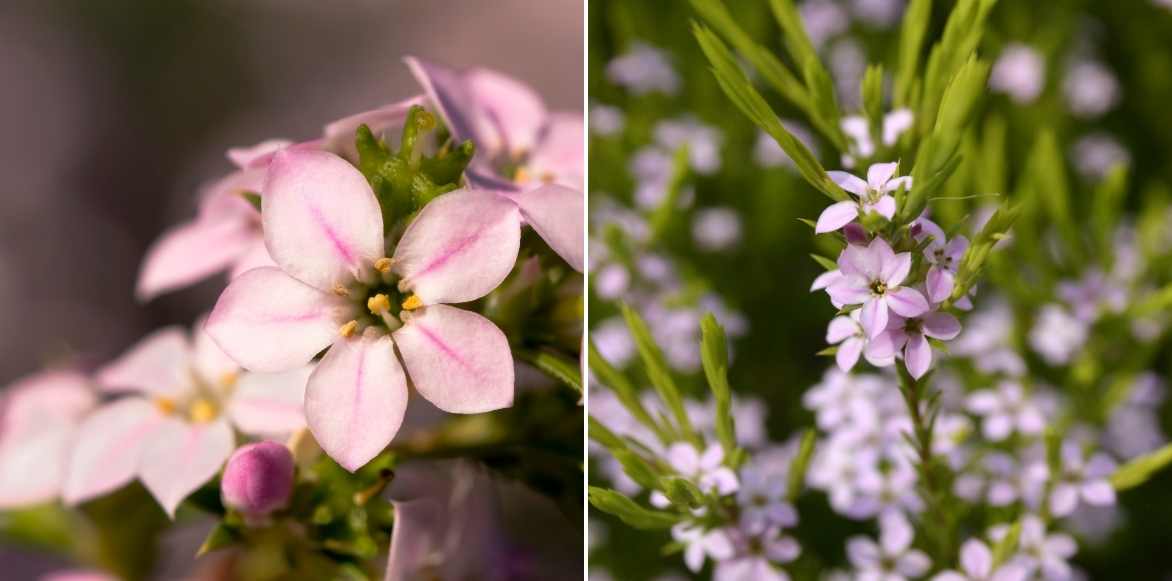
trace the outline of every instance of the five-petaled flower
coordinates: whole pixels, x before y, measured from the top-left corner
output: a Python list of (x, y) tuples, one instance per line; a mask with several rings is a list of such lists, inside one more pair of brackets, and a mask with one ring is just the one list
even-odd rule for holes
[(867, 246), (850, 244), (841, 254), (838, 261), (840, 275), (826, 289), (833, 302), (844, 305), (861, 305), (860, 322), (869, 337), (873, 339), (886, 329), (889, 317), (889, 310), (903, 317), (917, 317), (928, 311), (930, 305), (918, 290), (901, 285), (909, 274), (912, 264), (911, 253), (905, 252), (896, 254), (883, 238), (876, 238)]
[(913, 186), (911, 176), (894, 177), (899, 162), (872, 164), (868, 169), (866, 181), (849, 173), (840, 171), (831, 171), (827, 173), (831, 180), (844, 190), (854, 195), (858, 199), (838, 202), (826, 208), (818, 218), (814, 231), (819, 234), (839, 230), (859, 217), (870, 212), (876, 213), (889, 220), (893, 218), (897, 209), (895, 199), (891, 194), (901, 188), (909, 189)]

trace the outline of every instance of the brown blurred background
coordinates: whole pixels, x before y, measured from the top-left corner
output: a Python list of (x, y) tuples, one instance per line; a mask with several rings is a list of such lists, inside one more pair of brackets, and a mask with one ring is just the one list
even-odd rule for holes
[(0, 385), (73, 353), (95, 361), (116, 354), (148, 330), (164, 324), (189, 322), (212, 305), (224, 281), (222, 277), (141, 306), (132, 295), (139, 263), (148, 245), (167, 227), (193, 215), (197, 185), (231, 170), (223, 150), (277, 136), (296, 140), (315, 137), (326, 122), (419, 92), (400, 60), (407, 53), (458, 66), (484, 65), (534, 84), (553, 108), (578, 111), (582, 104), (582, 0), (100, 0), (4, 0), (0, 5), (0, 210)]
[[(146, 248), (165, 228), (193, 217), (197, 186), (232, 170), (223, 155), (226, 148), (278, 137), (298, 140), (316, 137), (325, 122), (419, 93), (400, 58), (410, 53), (455, 66), (485, 66), (500, 70), (535, 85), (553, 109), (581, 111), (583, 96), (583, 0), (5, 0), (0, 3), (0, 263), (0, 387), (47, 364), (69, 360), (96, 363), (119, 353), (150, 329), (169, 324), (188, 324), (211, 307), (225, 281), (220, 277), (142, 305), (132, 297), (137, 273)], [(1, 579), (29, 579), (65, 563), (0, 547)]]

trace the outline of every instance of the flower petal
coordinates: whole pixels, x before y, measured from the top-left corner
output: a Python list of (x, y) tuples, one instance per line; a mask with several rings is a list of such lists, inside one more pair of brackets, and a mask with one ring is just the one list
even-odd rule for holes
[(304, 398), (307, 382), (314, 368), (310, 365), (279, 373), (246, 373), (238, 380), (226, 410), (232, 421), (239, 430), (251, 435), (274, 437), (284, 436), (305, 427)]
[(908, 371), (914, 379), (918, 379), (926, 374), (931, 365), (932, 359), (932, 350), (930, 345), (926, 338), (920, 333), (911, 333), (908, 337), (908, 341), (905, 349), (904, 356)]
[(403, 327), (394, 333), (394, 339), (409, 375), (418, 392), (439, 408), (452, 413), (481, 413), (510, 406), (513, 400), (514, 384), (513, 358), (506, 337), (495, 324), (479, 314), (443, 305), (434, 305), (412, 313)]
[(491, 129), (468, 84), (459, 72), (415, 57), (404, 57), (405, 63), (443, 120), (455, 141), (471, 140), (478, 146), (478, 155), (492, 157), (497, 153), (494, 148), (498, 143), (491, 135)]
[(868, 338), (873, 339), (886, 330), (889, 317), (887, 301), (880, 299), (872, 299), (863, 304), (860, 315), (860, 323), (863, 327), (866, 333)]
[(63, 487), (63, 501), (68, 504), (77, 504), (115, 490), (131, 481), (137, 473), (145, 446), (164, 422), (164, 417), (155, 405), (143, 398), (129, 397), (105, 405), (85, 420), (79, 428), (76, 443), (69, 457), (66, 477)]
[(857, 363), (864, 346), (863, 339), (856, 337), (850, 337), (840, 344), (836, 353), (836, 363), (842, 371), (847, 372), (851, 370)]
[(905, 252), (890, 256), (884, 260), (881, 268), (880, 277), (889, 287), (893, 286), (897, 286), (904, 281), (910, 272), (912, 264), (911, 252)]
[(189, 388), (189, 371), (191, 363), (191, 347), (186, 330), (177, 326), (172, 326), (151, 333), (117, 359), (100, 369), (96, 375), (96, 381), (107, 391), (134, 391), (163, 396), (177, 396)]
[(560, 256), (579, 272), (583, 270), (585, 254), (584, 229), (584, 198), (581, 192), (560, 185), (550, 184), (541, 187), (507, 195), (518, 205), (525, 220), (550, 246)]
[(397, 139), (411, 106), (423, 104), (424, 98), (420, 95), (368, 111), (361, 112), (327, 124), (323, 129), (322, 149), (336, 153), (350, 159), (357, 159), (357, 153), (355, 149), (356, 134), (360, 125), (366, 125), (376, 137)]
[(898, 166), (898, 162), (890, 162), (888, 163), (881, 163), (873, 164), (868, 168), (867, 175), (867, 183), (872, 189), (881, 190), (894, 174)]
[(893, 219), (896, 213), (897, 207), (894, 197), (887, 195), (883, 195), (873, 204), (867, 207), (868, 211), (873, 211), (879, 214), (889, 220)]
[(336, 335), (347, 305), (340, 297), (321, 292), (292, 278), (277, 268), (254, 269), (236, 278), (221, 295), (204, 328), (222, 349), (245, 368), (256, 371), (282, 371), (303, 365), (331, 342)]
[(559, 113), (553, 115), (543, 130), (539, 141), (529, 157), (527, 166), (532, 174), (538, 176), (553, 176), (554, 182), (579, 191), (584, 191), (585, 160), (584, 145), (584, 123), (580, 113)]
[(948, 270), (938, 267), (932, 267), (927, 274), (926, 283), (926, 289), (929, 301), (934, 304), (944, 302), (950, 295), (954, 286), (954, 276)]
[(519, 155), (532, 150), (535, 145), (548, 113), (540, 97), (534, 90), (518, 80), (492, 70), (479, 68), (468, 71), (462, 78), (483, 112), (492, 120), (495, 129), (493, 142), (476, 144), (492, 151), (503, 149), (514, 155)]
[(246, 169), (258, 164), (266, 164), (274, 153), (293, 144), (292, 141), (281, 139), (269, 139), (250, 146), (232, 147), (227, 150), (226, 157), (240, 169)]
[(867, 187), (867, 183), (858, 177), (847, 172), (839, 171), (828, 171), (827, 175), (834, 183), (844, 190), (858, 196), (862, 196), (866, 193)]
[(478, 299), (496, 288), (510, 272), (516, 261), (520, 239), (520, 211), (508, 198), (488, 191), (462, 190), (440, 196), (429, 203), (407, 229), (399, 243), (394, 256), (394, 269), (404, 277), (399, 285), (402, 290), (410, 289), (427, 305), (442, 303), (458, 303)]
[(407, 382), (394, 350), (391, 338), (385, 335), (356, 337), (336, 341), (309, 378), (305, 393), (305, 411), (309, 427), (322, 449), (347, 470), (355, 471), (380, 453), (393, 438), (401, 425), (407, 404)]
[(136, 291), (137, 298), (145, 302), (161, 294), (187, 286), (226, 269), (236, 260), (245, 254), (251, 243), (260, 237), (254, 226), (234, 217), (218, 218), (211, 217), (195, 220), (167, 231), (149, 249), (140, 271)]
[(64, 476), (67, 453), (74, 440), (76, 426), (65, 422), (54, 422), (41, 429), (20, 434), (19, 438), (6, 435), (4, 443), (0, 447), (0, 510), (18, 508), (50, 501), (58, 496)]
[(858, 333), (859, 329), (858, 323), (848, 316), (843, 315), (833, 318), (828, 326), (826, 334), (826, 342), (829, 344), (837, 344)]
[(992, 570), (993, 564), (992, 554), (988, 547), (981, 541), (974, 539), (970, 539), (961, 546), (960, 562), (964, 570), (971, 577), (977, 579), (983, 579), (987, 577)]
[(828, 207), (820, 214), (815, 227), (815, 233), (819, 234), (836, 231), (857, 218), (859, 207), (857, 203), (852, 201), (843, 201), (833, 204)]
[(929, 310), (929, 305), (921, 293), (917, 290), (906, 287), (900, 287), (893, 290), (889, 290), (885, 296), (885, 301), (892, 311), (901, 316), (907, 318), (917, 317), (923, 314)]
[(197, 321), (193, 331), (193, 348), (190, 370), (197, 373), (200, 379), (211, 385), (223, 385), (230, 384), (241, 370), (239, 364), (225, 353), (206, 331), (206, 317)]
[(215, 476), (234, 449), (234, 436), (226, 419), (222, 418), (206, 423), (189, 423), (172, 418), (165, 421), (150, 439), (143, 452), (139, 470), (142, 482), (169, 516), (173, 518), (178, 505), (189, 495)]
[(946, 341), (954, 339), (961, 332), (961, 326), (958, 320), (950, 314), (941, 312), (935, 312), (929, 314), (922, 319), (922, 328), (925, 335)]
[(264, 205), (262, 216), (266, 245), (272, 258), (289, 275), (321, 290), (330, 291), (338, 284), (345, 284), (360, 276), (384, 255), (383, 224), (380, 206), (369, 184), (359, 171), (340, 157), (323, 151), (288, 149), (276, 154), (268, 169), (264, 189)]

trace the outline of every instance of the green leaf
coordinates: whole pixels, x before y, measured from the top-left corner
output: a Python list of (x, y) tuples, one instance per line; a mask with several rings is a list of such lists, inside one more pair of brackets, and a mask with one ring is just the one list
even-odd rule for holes
[(883, 68), (881, 64), (867, 66), (862, 83), (861, 94), (864, 112), (872, 125), (881, 123), (883, 116)]
[(792, 461), (788, 475), (788, 481), (787, 496), (791, 501), (797, 498), (801, 492), (805, 482), (806, 476), (815, 446), (817, 434), (815, 429), (807, 429), (802, 436), (797, 454)]
[(817, 189), (836, 201), (848, 200), (848, 195), (829, 179), (825, 170), (809, 150), (786, 130), (775, 113), (764, 99), (755, 89), (723, 42), (704, 26), (693, 23), (693, 32), (709, 62), (721, 88), (737, 107), (759, 127), (771, 136), (794, 162), (803, 178)]
[(1020, 205), (1010, 205), (1005, 201), (996, 211), (979, 233), (975, 236), (969, 248), (961, 260), (958, 268), (953, 292), (948, 301), (946, 307), (967, 294), (979, 276), (995, 244), (1006, 235), (1020, 213)]
[(257, 212), (261, 212), (262, 208), (262, 202), (261, 197), (258, 193), (250, 191), (240, 192), (240, 196), (246, 200), (251, 205), (255, 208)]
[(635, 389), (629, 379), (606, 361), (592, 341), (588, 345), (588, 362), (591, 370), (599, 383), (609, 388), (615, 393), (619, 400), (633, 417), (655, 432), (664, 443), (669, 443), (670, 439), (662, 426), (653, 419), (642, 404)]
[(997, 0), (959, 0), (950, 14), (941, 40), (933, 46), (929, 58), (926, 72), (924, 76), (924, 87), (917, 113), (917, 124), (922, 134), (926, 134), (936, 123), (936, 118), (945, 89), (957, 72), (970, 58), (984, 32), (986, 16)]
[(993, 569), (998, 568), (1017, 552), (1022, 526), (1021, 522), (1019, 521), (1013, 524), (1002, 539), (993, 546)]
[(1102, 257), (1113, 257), (1114, 251), (1114, 235), (1127, 194), (1129, 169), (1127, 163), (1120, 163), (1112, 168), (1101, 182), (1095, 188), (1090, 215), (1092, 229)]
[(815, 124), (824, 129), (833, 144), (841, 151), (846, 151), (846, 139), (841, 130), (839, 108), (832, 78), (821, 62), (815, 49), (804, 29), (799, 13), (791, 0), (770, 0), (770, 6), (783, 34), (783, 39), (788, 51), (794, 62), (799, 63), (807, 90), (810, 96), (810, 106), (806, 111), (815, 120)]
[(899, 56), (894, 83), (894, 102), (898, 107), (911, 104), (913, 82), (916, 78), (923, 44), (930, 21), (932, 0), (910, 0), (904, 14), (899, 39)]
[(811, 258), (826, 270), (829, 271), (838, 269), (837, 263), (832, 259), (820, 255), (814, 254), (810, 254)]
[(208, 534), (196, 553), (196, 558), (211, 552), (234, 545), (240, 541), (241, 537), (239, 530), (234, 527), (221, 522), (216, 525)]
[(679, 522), (679, 517), (670, 513), (647, 509), (639, 505), (634, 501), (626, 496), (613, 490), (592, 486), (587, 490), (590, 503), (599, 510), (617, 517), (630, 526), (640, 529), (662, 529), (669, 528)]
[(645, 460), (637, 454), (629, 450), (623, 449), (612, 450), (612, 454), (620, 463), (625, 473), (635, 482), (644, 488), (653, 490), (659, 487), (660, 474)]
[(1172, 444), (1168, 444), (1162, 448), (1134, 459), (1118, 468), (1110, 480), (1116, 490), (1121, 491), (1136, 487), (1146, 482), (1157, 472), (1172, 462)]
[(681, 393), (675, 382), (665, 358), (652, 336), (644, 320), (628, 304), (622, 304), (621, 309), (643, 363), (644, 369), (651, 383), (668, 409), (672, 413), (680, 433), (687, 439), (699, 446), (700, 440), (694, 429), (685, 409)]
[(688, 147), (685, 145), (678, 148), (674, 153), (671, 171), (663, 199), (653, 212), (649, 220), (653, 239), (661, 239), (673, 218), (679, 215), (677, 208), (683, 185), (689, 169)]
[(716, 435), (727, 455), (731, 455), (736, 448), (735, 426), (731, 411), (731, 387), (727, 378), (728, 366), (727, 346), (725, 332), (712, 313), (707, 313), (701, 321), (701, 347), (702, 365), (710, 388), (714, 395), (716, 406), (716, 414), (715, 427)]
[(663, 490), (665, 494), (672, 502), (678, 506), (690, 508), (695, 508), (703, 503), (704, 495), (697, 486), (685, 478), (673, 475), (662, 478), (659, 488)]
[(549, 351), (533, 351), (515, 350), (515, 354), (520, 358), (530, 363), (548, 375), (556, 379), (565, 385), (581, 393), (583, 389), (581, 373), (578, 363), (562, 355)]
[(588, 434), (590, 438), (610, 450), (622, 450), (626, 449), (626, 443), (602, 423), (592, 416), (588, 416)]

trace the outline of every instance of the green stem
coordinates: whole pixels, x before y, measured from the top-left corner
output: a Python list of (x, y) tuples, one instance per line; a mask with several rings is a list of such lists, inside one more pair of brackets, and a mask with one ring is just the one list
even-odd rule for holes
[(946, 466), (938, 462), (932, 451), (935, 421), (937, 416), (937, 393), (929, 393), (927, 383), (913, 378), (901, 361), (897, 366), (903, 396), (914, 428), (912, 443), (916, 452), (921, 496), (925, 503), (926, 519), (924, 533), (932, 545), (935, 563), (940, 566), (952, 560), (955, 552), (955, 533), (956, 519), (948, 502), (949, 491), (947, 487)]

